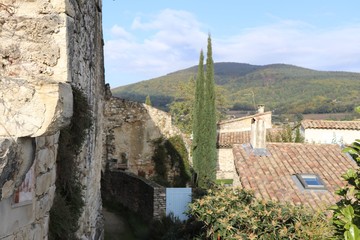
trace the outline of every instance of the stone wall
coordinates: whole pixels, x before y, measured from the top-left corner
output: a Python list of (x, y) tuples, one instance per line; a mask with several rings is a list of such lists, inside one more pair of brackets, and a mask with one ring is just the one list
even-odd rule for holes
[(171, 125), (171, 116), (167, 113), (147, 105), (118, 98), (113, 97), (109, 97), (106, 102), (105, 111), (105, 126), (106, 140), (104, 148), (106, 152), (104, 155), (104, 163), (103, 170), (106, 164), (110, 170), (125, 170), (147, 178), (151, 177), (155, 174), (154, 167), (154, 163), (152, 159), (156, 145), (153, 143), (160, 138), (168, 138), (177, 135), (181, 135), (180, 131)]
[(234, 173), (235, 172), (234, 159), (232, 148), (219, 148), (221, 149), (217, 149), (218, 158), (217, 167), (216, 179), (233, 179)]
[(104, 86), (103, 46), (102, 31), (102, 23), (101, 0), (67, 0), (67, 20), (68, 43), (69, 70), (69, 77), (73, 85), (81, 89), (87, 96), (88, 102), (91, 107), (93, 121), (93, 125), (88, 133), (81, 153), (78, 159), (78, 165), (82, 173), (80, 177), (84, 187), (84, 196), (85, 204), (84, 211), (79, 221), (80, 227), (77, 235), (83, 239), (98, 239), (101, 234), (103, 226), (103, 222), (101, 210), (101, 193), (100, 189), (101, 175), (101, 162), (103, 154), (103, 130)]
[[(35, 154), (25, 179), (28, 180), (28, 186), (23, 187), (21, 191), (18, 187), (11, 195), (7, 187), (3, 187), (3, 197), (5, 197), (0, 203), (0, 210), (2, 219), (6, 219), (6, 221), (1, 221), (0, 226), (0, 239), (4, 239), (8, 240), (15, 239), (45, 239), (48, 233), (49, 213), (54, 197), (55, 191), (56, 169), (56, 164), (55, 166), (58, 144), (57, 146), (58, 134), (47, 136), (37, 137), (34, 148)], [(31, 153), (31, 149), (20, 147), (27, 150), (25, 154), (20, 154), (14, 158), (19, 162), (26, 159), (25, 155)], [(20, 194), (30, 194), (27, 196), (18, 198)], [(29, 141), (29, 138), (18, 141), (20, 142)], [(22, 143), (20, 146), (24, 146)]]
[(103, 194), (103, 199), (107, 201), (118, 202), (127, 207), (141, 216), (148, 221), (152, 219), (159, 219), (163, 216), (165, 216), (166, 210), (166, 188), (131, 173), (120, 171), (110, 171), (112, 172), (107, 172), (103, 178), (102, 190)]
[(102, 227), (100, 183), (102, 151), (102, 116), (104, 88), (101, 15), (101, 0), (41, 0), (37, 1), (19, 0), (0, 0), (0, 160), (0, 183), (1, 197), (0, 206), (1, 218), (8, 221), (0, 221), (0, 239), (47, 239), (49, 218), (49, 211), (52, 205), (55, 191), (57, 143), (60, 129), (69, 124), (72, 114), (72, 94), (71, 85), (80, 88), (87, 96), (93, 116), (93, 126), (88, 135), (82, 152), (77, 161), (82, 173), (81, 180), (84, 186), (85, 206), (80, 222), (78, 236), (84, 239), (97, 239), (101, 237)]

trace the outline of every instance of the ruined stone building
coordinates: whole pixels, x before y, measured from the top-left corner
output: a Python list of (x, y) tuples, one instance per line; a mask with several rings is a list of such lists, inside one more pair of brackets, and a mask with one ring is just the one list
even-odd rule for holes
[(0, 202), (0, 240), (23, 239), (47, 239), (49, 228), (49, 212), (52, 206), (56, 189), (55, 184), (56, 178), (63, 173), (57, 170), (56, 160), (59, 146), (58, 142), (60, 129), (69, 124), (73, 113), (73, 87), (80, 89), (86, 97), (92, 116), (92, 127), (88, 131), (83, 148), (76, 161), (80, 171), (79, 179), (84, 187), (83, 193), (85, 204), (79, 220), (80, 226), (76, 235), (82, 239), (99, 239), (102, 235), (102, 223), (100, 185), (102, 150), (102, 116), (104, 84), (101, 0), (0, 0)]

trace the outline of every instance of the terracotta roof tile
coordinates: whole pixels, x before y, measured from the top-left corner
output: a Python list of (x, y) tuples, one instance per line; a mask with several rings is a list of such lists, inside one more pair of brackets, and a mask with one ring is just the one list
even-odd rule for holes
[[(338, 198), (334, 193), (337, 188), (344, 185), (341, 175), (348, 169), (357, 167), (356, 163), (346, 155), (341, 153), (341, 149), (338, 145), (330, 144), (319, 144), (287, 143), (267, 143), (267, 152), (266, 156), (255, 156), (251, 150), (251, 146), (248, 144), (237, 144), (233, 146), (234, 157), (236, 170), (239, 174), (240, 181), (244, 188), (253, 190), (257, 196), (267, 199), (275, 199), (281, 201), (291, 201), (295, 204), (304, 204), (316, 208), (324, 207), (336, 202)], [(311, 173), (318, 174), (324, 182), (327, 189), (321, 191), (300, 189), (291, 177), (297, 173)]]
[(305, 129), (334, 129), (353, 130), (360, 130), (360, 121), (336, 121), (316, 120), (304, 120), (301, 122), (301, 126)]
[[(238, 144), (249, 143), (250, 139), (251, 131), (234, 131), (230, 132), (222, 132), (218, 133), (217, 140), (217, 147), (220, 148), (232, 148), (233, 144)], [(275, 135), (280, 133), (280, 130), (276, 128), (272, 129), (271, 127), (271, 129), (267, 129), (267, 135), (270, 136), (274, 137)]]

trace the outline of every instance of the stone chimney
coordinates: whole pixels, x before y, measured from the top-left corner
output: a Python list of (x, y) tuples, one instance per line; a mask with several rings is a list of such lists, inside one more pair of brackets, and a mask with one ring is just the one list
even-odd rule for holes
[(259, 117), (260, 118), (254, 118), (252, 119), (251, 128), (251, 137), (250, 142), (255, 154), (258, 155), (265, 155), (266, 153), (266, 131), (265, 122), (263, 118)]
[(264, 113), (264, 111), (265, 105), (258, 105), (258, 113)]

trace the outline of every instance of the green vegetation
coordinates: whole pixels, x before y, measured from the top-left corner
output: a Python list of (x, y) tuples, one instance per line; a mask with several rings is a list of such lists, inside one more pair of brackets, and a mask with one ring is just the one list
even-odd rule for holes
[(211, 39), (209, 35), (208, 41), (206, 67), (206, 75), (204, 74), (203, 65), (203, 53), (201, 50), (198, 70), (199, 70), (196, 81), (195, 100), (195, 104), (193, 116), (193, 144), (192, 146), (194, 169), (197, 175), (196, 184), (201, 187), (206, 187), (206, 183), (215, 181), (217, 156), (216, 149), (216, 126), (215, 103), (214, 76), (212, 53)]
[[(195, 96), (195, 81), (192, 76), (188, 81), (182, 82), (177, 86), (177, 90), (174, 101), (169, 105), (169, 109), (172, 116), (172, 121), (183, 133), (190, 134), (192, 133), (192, 125), (194, 108)], [(216, 96), (215, 100), (216, 112), (216, 119), (217, 121), (221, 120), (225, 118), (226, 108), (226, 102), (223, 88), (220, 86), (215, 86), (215, 92)]]
[(297, 207), (287, 204), (272, 201), (260, 200), (256, 199), (253, 194), (242, 189), (238, 189), (219, 187), (215, 187), (214, 189), (208, 190), (207, 195), (194, 201), (189, 208), (188, 214), (204, 224), (202, 229), (206, 232), (200, 232), (197, 239), (261, 239), (309, 239), (328, 239), (332, 236), (333, 230), (325, 215), (318, 213), (314, 214), (314, 211), (301, 207)]
[(304, 138), (305, 137), (301, 136), (300, 129), (300, 125), (299, 123), (294, 126), (296, 127), (292, 127), (288, 124), (284, 126), (283, 127), (279, 132), (273, 133), (268, 133), (266, 137), (266, 140), (269, 142), (291, 142), (300, 143), (304, 142)]
[[(342, 176), (345, 181), (347, 181), (348, 185), (336, 191), (336, 194), (340, 196), (341, 200), (334, 206), (331, 207), (334, 213), (333, 218), (333, 223), (336, 228), (336, 234), (340, 239), (353, 240), (360, 239), (360, 175), (360, 169), (350, 169)], [(344, 152), (349, 153), (359, 166), (360, 168), (360, 140), (356, 140), (352, 145), (348, 147), (343, 150)]]
[[(153, 180), (163, 186), (170, 187), (185, 187), (190, 180), (190, 166), (188, 158), (188, 153), (184, 143), (181, 136), (175, 136), (168, 139), (164, 139), (160, 138), (153, 142), (155, 149), (154, 153), (153, 160), (155, 164), (155, 170), (156, 176), (151, 180)], [(177, 172), (173, 177), (172, 182), (169, 182), (169, 171), (170, 169)], [(168, 164), (170, 168), (168, 170)]]
[(84, 202), (82, 193), (83, 187), (79, 179), (80, 173), (76, 159), (81, 150), (84, 141), (86, 137), (87, 130), (91, 127), (92, 122), (90, 108), (84, 95), (80, 89), (73, 87), (73, 116), (70, 125), (60, 131), (57, 160), (57, 169), (56, 190), (54, 202), (50, 212), (49, 235), (49, 240), (66, 239), (76, 239), (75, 233), (78, 228), (78, 220), (84, 206)]
[(147, 95), (145, 102), (146, 105), (152, 106), (151, 100), (149, 95)]
[[(354, 108), (354, 103), (359, 102), (360, 96), (358, 93), (360, 90), (360, 73), (317, 71), (284, 64), (279, 64), (260, 66), (236, 63), (214, 63), (215, 74), (214, 78), (217, 85), (222, 87), (224, 91), (223, 95), (226, 99), (227, 103), (227, 107), (235, 110), (254, 110), (254, 103), (266, 103), (267, 109), (271, 109), (275, 114), (288, 113), (321, 113), (352, 112)], [(196, 74), (198, 67), (196, 66), (190, 68), (172, 73), (168, 75), (113, 89), (113, 95), (128, 99), (142, 102), (149, 93), (152, 97), (153, 106), (166, 110), (176, 96), (176, 86), (187, 81)]]

